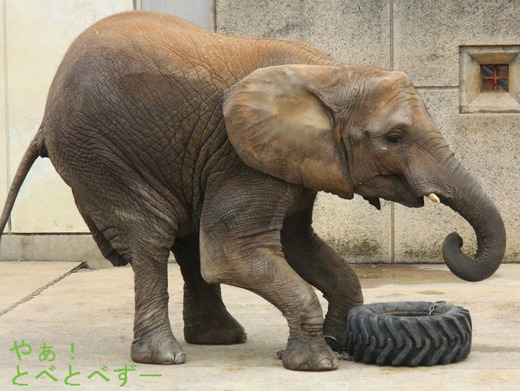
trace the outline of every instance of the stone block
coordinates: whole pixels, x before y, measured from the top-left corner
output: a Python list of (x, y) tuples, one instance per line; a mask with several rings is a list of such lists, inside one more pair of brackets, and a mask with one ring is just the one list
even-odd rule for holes
[[(458, 89), (452, 90), (420, 91), (428, 109), (456, 156), (480, 183), (501, 212), (508, 235), (505, 262), (517, 262), (520, 252), (520, 238), (517, 234), (520, 229), (520, 207), (515, 196), (520, 193), (520, 184), (518, 180), (518, 168), (520, 164), (520, 144), (515, 140), (520, 124), (520, 116), (513, 114), (460, 114), (458, 110)], [(469, 255), (473, 255), (476, 249), (476, 239), (473, 229), (464, 219), (447, 207), (428, 203), (423, 209), (409, 209), (397, 204), (395, 214), (396, 262), (442, 262), (441, 246), (444, 237), (452, 231), (459, 231), (465, 242), (464, 251)]]
[(325, 193), (319, 193), (314, 210), (314, 228), (318, 235), (347, 260), (352, 263), (374, 263), (391, 262), (392, 256), (391, 227), (391, 204), (383, 200), (380, 212), (361, 197), (355, 196), (353, 200), (344, 200), (336, 196)]
[(408, 74), (416, 86), (459, 86), (459, 45), (497, 45), (518, 44), (520, 37), (519, 5), (517, 1), (491, 1), (473, 0), (467, 1), (435, 0), (412, 1), (408, 0), (395, 0), (393, 12), (394, 18), (394, 60), (395, 68)]
[(390, 2), (382, 0), (359, 0), (351, 1), (329, 0), (308, 0), (300, 1), (284, 0), (276, 1), (240, 0), (216, 0), (216, 28), (218, 32), (235, 35), (275, 37), (295, 40), (306, 43), (339, 60), (349, 63), (367, 64), (382, 67), (389, 67), (390, 51), (389, 39), (390, 19)]
[[(27, 146), (38, 128), (42, 118), (48, 89), (61, 60), (70, 43), (86, 28), (103, 17), (122, 11), (133, 9), (133, 0), (127, 0), (75, 2), (56, 0), (43, 1), (27, 0), (5, 2), (6, 38), (7, 77), (8, 83), (7, 95), (8, 103), (10, 181), (12, 179), (23, 154)], [(73, 203), (70, 190), (58, 176), (46, 161), (36, 164), (23, 188), (12, 215), (12, 232), (83, 232), (87, 230)]]
[(109, 262), (104, 259), (90, 234), (74, 234), (72, 235), (6, 235), (2, 236), (0, 257), (0, 261), (15, 261), (19, 260), (34, 261), (93, 261), (97, 264)]
[[(56, 172), (49, 159), (39, 158), (35, 163), (26, 178), (17, 199), (11, 216), (12, 232), (17, 233), (48, 233), (59, 232), (63, 233), (80, 232), (89, 232), (74, 203), (71, 190)], [(15, 170), (18, 163), (14, 163)]]
[[(6, 74), (5, 69), (5, 63), (3, 60), (0, 66), (0, 203), (6, 198), (7, 194), (8, 179), (7, 168), (7, 161), (8, 157), (7, 152), (7, 136), (6, 117), (5, 84), (5, 78)], [(4, 20), (3, 15), (4, 11), (4, 7), (0, 7), (0, 42), (2, 43), (0, 46), (0, 58), (5, 59), (4, 42)]]
[[(89, 269), (97, 269), (113, 267), (111, 263), (103, 257), (95, 242), (90, 234), (48, 234), (44, 235), (32, 234), (6, 234), (2, 236), (0, 244), (0, 262), (5, 261), (72, 261), (79, 262), (86, 261)], [(171, 264), (176, 262), (172, 253), (168, 260)]]
[(164, 13), (176, 16), (195, 24), (206, 29), (213, 30), (212, 9), (212, 0), (177, 0), (173, 1), (169, 0), (141, 0), (141, 10), (150, 10)]

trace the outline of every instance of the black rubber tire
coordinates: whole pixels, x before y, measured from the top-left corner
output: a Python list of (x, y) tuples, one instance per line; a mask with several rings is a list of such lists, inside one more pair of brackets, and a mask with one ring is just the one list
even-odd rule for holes
[(472, 328), (471, 318), (468, 310), (464, 308), (442, 303), (437, 305), (432, 315), (427, 317), (432, 302), (394, 302), (392, 303), (380, 303), (356, 307), (351, 310), (348, 316), (347, 327), (347, 352), (356, 361), (385, 366), (429, 366), (439, 364), (447, 364), (459, 361), (467, 357), (471, 351)]

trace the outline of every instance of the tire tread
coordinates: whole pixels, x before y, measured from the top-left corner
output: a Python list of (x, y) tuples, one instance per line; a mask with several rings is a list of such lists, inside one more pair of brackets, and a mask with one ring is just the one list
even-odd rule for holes
[(471, 349), (471, 319), (468, 311), (462, 308), (446, 304), (439, 305), (434, 316), (393, 316), (385, 314), (395, 311), (395, 308), (405, 308), (411, 312), (418, 312), (423, 311), (432, 303), (418, 302), (408, 302), (404, 303), (383, 303), (357, 307), (352, 310), (348, 318), (347, 352), (356, 361), (360, 361), (370, 364), (400, 366), (429, 366), (457, 362), (467, 357)]

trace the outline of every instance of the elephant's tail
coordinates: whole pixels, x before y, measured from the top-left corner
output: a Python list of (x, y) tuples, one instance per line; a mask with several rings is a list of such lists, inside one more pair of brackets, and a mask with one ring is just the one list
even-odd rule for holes
[(0, 238), (8, 221), (14, 205), (16, 198), (23, 183), (35, 160), (39, 157), (48, 157), (43, 131), (43, 127), (40, 127), (38, 131), (28, 147), (21, 161), (9, 190), (2, 214), (0, 218)]

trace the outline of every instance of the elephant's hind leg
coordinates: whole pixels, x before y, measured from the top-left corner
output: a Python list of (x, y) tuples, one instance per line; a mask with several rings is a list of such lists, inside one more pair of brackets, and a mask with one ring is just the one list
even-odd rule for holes
[(184, 319), (184, 335), (186, 342), (196, 344), (232, 344), (245, 342), (247, 337), (242, 326), (229, 314), (222, 300), (220, 288), (220, 284), (209, 284), (202, 279), (200, 268), (199, 235), (195, 233), (176, 240), (173, 250), (176, 260), (180, 267), (185, 282), (184, 289), (183, 315)]
[(168, 250), (160, 252), (137, 252), (131, 262), (135, 275), (135, 305), (134, 338), (131, 350), (132, 359), (136, 362), (158, 364), (179, 364), (185, 362), (186, 357), (172, 332), (168, 316), (167, 265)]
[(110, 243), (105, 237), (102, 232), (98, 229), (86, 210), (84, 210), (82, 204), (74, 194), (76, 205), (80, 213), (88, 227), (91, 233), (93, 238), (101, 252), (103, 256), (115, 266), (123, 266), (128, 264), (128, 262), (123, 256), (113, 249)]
[[(168, 300), (167, 261), (174, 239), (172, 235), (167, 223), (156, 218), (148, 213), (136, 203), (132, 204), (130, 197), (118, 200), (118, 213), (113, 212), (115, 208), (110, 206), (109, 200), (96, 199), (92, 197), (81, 197), (75, 191), (75, 197), (78, 208), (103, 253), (112, 263), (120, 265), (130, 263), (134, 271), (135, 296), (134, 340), (131, 349), (131, 357), (135, 362), (161, 364), (177, 364), (185, 362), (185, 355), (172, 332), (168, 316)], [(129, 208), (124, 205), (131, 205), (131, 213)]]

